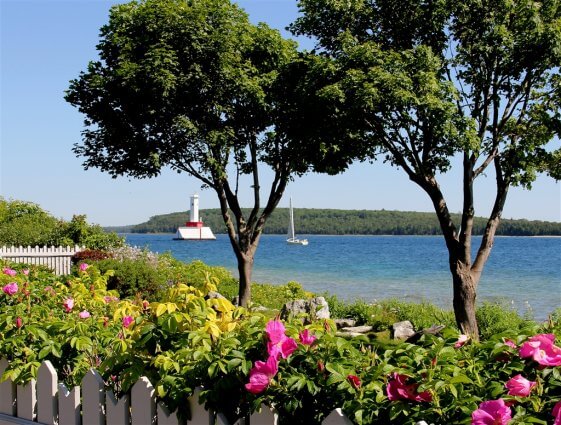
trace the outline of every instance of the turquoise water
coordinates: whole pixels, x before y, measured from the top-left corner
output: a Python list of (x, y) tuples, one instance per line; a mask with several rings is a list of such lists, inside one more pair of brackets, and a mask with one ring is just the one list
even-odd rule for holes
[[(452, 288), (447, 259), (447, 252), (442, 236), (335, 236), (299, 235), (310, 240), (309, 246), (290, 246), (285, 243), (285, 235), (263, 235), (256, 256), (253, 278), (256, 282), (285, 283), (291, 280), (300, 282), (307, 290), (318, 293), (327, 291), (347, 300), (362, 299), (369, 302), (386, 298), (396, 298), (413, 301), (427, 300), (443, 307), (452, 307)], [(486, 264), (478, 290), (478, 301), (505, 301), (524, 314), (529, 308), (536, 319), (542, 320), (557, 307), (561, 307), (561, 238), (497, 237), (490, 258)], [(171, 235), (126, 234), (128, 244), (147, 248), (156, 252), (171, 252), (175, 258), (188, 262), (199, 259), (208, 264), (223, 266), (229, 269), (237, 276), (236, 261), (227, 235), (217, 235), (217, 241), (173, 241)], [(481, 238), (475, 238), (473, 246), (477, 246)]]

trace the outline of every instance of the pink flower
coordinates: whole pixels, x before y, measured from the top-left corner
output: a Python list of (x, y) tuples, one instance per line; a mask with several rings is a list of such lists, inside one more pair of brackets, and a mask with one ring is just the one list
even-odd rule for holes
[(505, 403), (503, 399), (493, 400), (482, 402), (479, 406), (479, 408), (472, 413), (472, 425), (506, 425), (511, 419), (511, 409)]
[(458, 339), (456, 343), (454, 344), (454, 348), (458, 348), (462, 347), (466, 343), (469, 338), (467, 335), (461, 334)]
[(266, 332), (268, 336), (271, 343), (276, 344), (282, 341), (286, 337), (285, 332), (285, 328), (283, 324), (280, 320), (272, 320), (267, 323), (266, 328)]
[(390, 401), (401, 400), (410, 400), (419, 402), (424, 401), (428, 402), (432, 401), (432, 396), (428, 390), (421, 393), (417, 393), (418, 384), (415, 383), (411, 384), (406, 384), (408, 377), (394, 372), (391, 376), (391, 378), (388, 382), (386, 389), (387, 396)]
[(536, 384), (536, 382), (530, 381), (518, 374), (509, 380), (504, 386), (509, 390), (507, 395), (516, 396), (527, 397), (530, 393), (532, 389)]
[(63, 307), (64, 307), (66, 312), (68, 313), (72, 310), (74, 306), (74, 302), (73, 298), (67, 298), (63, 303)]
[(3, 287), (2, 289), (4, 293), (11, 296), (18, 292), (18, 286), (16, 282), (11, 282)]
[(15, 270), (8, 267), (6, 267), (2, 269), (3, 273), (9, 276), (13, 277), (18, 273)]
[(297, 344), (295, 340), (286, 336), (285, 333), (285, 328), (283, 324), (280, 320), (270, 320), (266, 326), (266, 332), (269, 338), (267, 348), (269, 356), (274, 357), (278, 360), (279, 356), (281, 356), (286, 359), (297, 349)]
[(91, 317), (91, 315), (87, 310), (83, 310), (83, 311), (79, 313), (79, 317), (83, 319)]
[(539, 364), (545, 366), (561, 366), (561, 348), (554, 345), (555, 338), (555, 334), (539, 334), (532, 337), (521, 346), (519, 353), (522, 358), (531, 358)]
[(308, 329), (305, 329), (299, 333), (299, 338), (300, 342), (304, 345), (308, 345), (309, 346), (313, 344), (316, 339), (316, 337), (315, 336), (310, 334)]
[(554, 424), (552, 425), (561, 425), (561, 401), (560, 401), (556, 403), (553, 409), (552, 414), (555, 418)]
[(509, 339), (505, 339), (504, 342), (504, 344), (512, 348), (517, 348), (517, 346), (515, 342)]
[(16, 319), (16, 328), (18, 328), (18, 329), (22, 327), (23, 326), (23, 322), (21, 317), (18, 316)]
[(280, 342), (276, 344), (269, 342), (267, 348), (269, 356), (275, 357), (277, 359), (281, 356), (285, 359), (289, 357), (298, 347), (296, 341), (293, 339), (285, 336), (285, 338)]
[(347, 378), (353, 387), (356, 389), (360, 388), (361, 384), (360, 378), (355, 375), (348, 375)]
[(81, 263), (79, 267), (79, 270), (83, 272), (84, 271), (90, 266), (86, 263)]
[(30, 270), (28, 269), (23, 269), (22, 272), (25, 276), (28, 276), (30, 272)]
[(108, 303), (113, 302), (119, 301), (118, 300), (118, 298), (113, 296), (104, 296), (104, 302), (108, 304)]
[(249, 382), (245, 386), (246, 389), (253, 394), (258, 394), (265, 390), (270, 383), (271, 379), (275, 376), (278, 371), (278, 363), (277, 359), (271, 356), (266, 362), (256, 361), (253, 368), (250, 370), (249, 377)]
[(132, 316), (126, 316), (122, 318), (122, 323), (125, 328), (127, 328), (131, 325), (130, 324), (134, 322), (134, 320)]

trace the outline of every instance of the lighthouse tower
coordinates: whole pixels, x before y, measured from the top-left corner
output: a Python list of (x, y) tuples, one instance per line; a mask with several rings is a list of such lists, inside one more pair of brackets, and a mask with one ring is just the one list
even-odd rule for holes
[(193, 194), (190, 199), (190, 209), (189, 220), (184, 227), (180, 227), (178, 228), (174, 239), (179, 240), (214, 240), (216, 239), (210, 227), (205, 227), (199, 215), (199, 198), (198, 194)]

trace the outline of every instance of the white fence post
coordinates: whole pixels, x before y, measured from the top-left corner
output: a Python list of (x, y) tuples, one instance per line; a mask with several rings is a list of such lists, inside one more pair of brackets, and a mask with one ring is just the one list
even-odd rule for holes
[(81, 423), (80, 386), (75, 386), (70, 392), (64, 384), (58, 384), (58, 397), (59, 425), (80, 425)]
[(91, 425), (105, 425), (104, 404), (104, 383), (97, 371), (90, 369), (82, 380), (82, 419), (84, 424)]
[(39, 368), (37, 376), (37, 418), (38, 422), (47, 425), (55, 425), (57, 422), (58, 414), (57, 393), (58, 375), (50, 361), (44, 361)]
[(156, 405), (154, 395), (154, 388), (146, 377), (141, 377), (133, 386), (131, 392), (131, 402), (133, 407), (131, 413), (132, 425), (155, 425), (156, 421)]
[(36, 380), (32, 380), (25, 385), (17, 385), (16, 393), (17, 401), (17, 417), (25, 419), (32, 421), (35, 419), (36, 413)]

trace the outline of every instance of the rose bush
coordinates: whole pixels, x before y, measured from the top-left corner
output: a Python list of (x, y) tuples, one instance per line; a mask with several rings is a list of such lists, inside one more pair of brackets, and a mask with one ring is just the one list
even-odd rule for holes
[(121, 299), (106, 287), (110, 272), (101, 274), (95, 266), (77, 268), (76, 275), (60, 279), (37, 269), (6, 265), (0, 276), (0, 355), (11, 362), (3, 377), (23, 383), (35, 376), (41, 361), (50, 360), (68, 385), (77, 385), (90, 367), (96, 367), (113, 390), (118, 393), (127, 392), (140, 376), (147, 376), (155, 387), (156, 393), (171, 409), (179, 408), (181, 414), (188, 415), (183, 400), (198, 386), (203, 386), (202, 397), (207, 406), (223, 412), (231, 419), (249, 414), (264, 404), (274, 406), (281, 416), (280, 423), (318, 424), (337, 406), (356, 424), (413, 424), (421, 420), (434, 424), (525, 423), (557, 424), (561, 422), (560, 321), (556, 315), (547, 323), (495, 334), (479, 344), (461, 337), (455, 329), (445, 329), (441, 336), (423, 335), (417, 344), (386, 344), (363, 336), (346, 340), (337, 336), (333, 321), (320, 321), (304, 327), (300, 321), (285, 323), (262, 313), (253, 313), (233, 305), (225, 299), (208, 297), (209, 292), (217, 290), (218, 280), (209, 274), (194, 287), (177, 275), (177, 283), (160, 293), (157, 301), (139, 298)]

